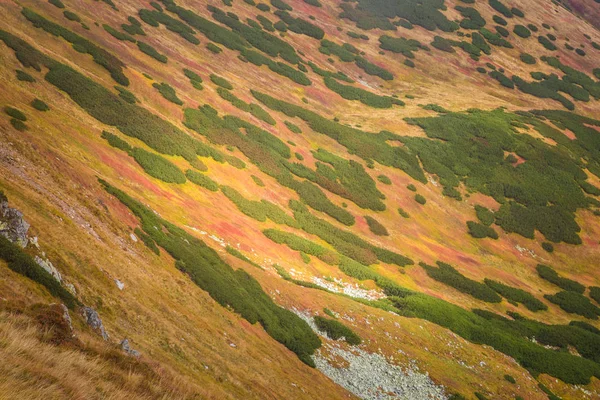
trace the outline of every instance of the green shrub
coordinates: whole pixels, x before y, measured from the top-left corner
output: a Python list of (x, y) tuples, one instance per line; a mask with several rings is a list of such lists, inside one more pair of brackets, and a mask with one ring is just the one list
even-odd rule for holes
[(71, 21), (80, 22), (82, 22), (81, 21), (80, 17), (76, 14), (68, 10), (64, 10), (63, 13), (64, 17)]
[(31, 102), (31, 106), (37, 110), (42, 112), (49, 111), (50, 109), (48, 105), (44, 102), (41, 100), (36, 98)]
[(19, 81), (30, 82), (36, 82), (36, 79), (32, 76), (24, 71), (20, 70), (16, 70), (16, 76)]
[(119, 93), (119, 97), (125, 101), (130, 104), (134, 104), (138, 102), (138, 100), (134, 94), (128, 90), (122, 87), (118, 86), (114, 86), (114, 87)]
[(502, 299), (494, 290), (482, 283), (469, 279), (456, 270), (451, 265), (437, 261), (438, 268), (423, 263), (419, 263), (424, 269), (429, 277), (450, 286), (463, 293), (468, 294), (482, 301), (493, 303), (499, 303)]
[(61, 0), (49, 0), (48, 2), (56, 7), (60, 9), (64, 9), (65, 7)]
[(210, 51), (215, 54), (218, 54), (222, 52), (222, 49), (218, 46), (211, 42), (209, 42), (206, 46), (206, 48)]
[(499, 0), (489, 0), (489, 5), (495, 10), (503, 15), (507, 18), (512, 18), (513, 14), (510, 9), (506, 6)]
[(552, 51), (557, 50), (557, 48), (547, 37), (543, 36), (538, 36), (538, 42), (543, 45), (546, 49)]
[(586, 297), (579, 293), (571, 291), (564, 291), (551, 295), (545, 295), (544, 297), (548, 300), (558, 305), (562, 309), (567, 312), (577, 314), (586, 317), (586, 318), (596, 320), (600, 314), (600, 308), (591, 303), (591, 301)]
[(600, 287), (592, 286), (590, 289), (589, 296), (595, 301), (599, 304), (600, 304)]
[(495, 230), (489, 226), (472, 221), (467, 221), (468, 232), (472, 237), (477, 238), (486, 238), (488, 237), (494, 239), (498, 239), (499, 236)]
[(240, 99), (235, 96), (231, 91), (227, 90), (222, 87), (218, 87), (217, 92), (222, 98), (228, 101), (237, 108), (250, 113), (255, 117), (271, 125), (275, 125), (276, 121), (271, 117), (271, 115), (258, 105), (254, 103), (246, 103)]
[(152, 26), (157, 28), (161, 23), (169, 30), (176, 33), (184, 39), (197, 46), (200, 42), (195, 36), (195, 31), (186, 24), (161, 11), (155, 10), (141, 9), (139, 12), (140, 19)]
[(504, 379), (509, 382), (509, 383), (516, 384), (516, 382), (515, 378), (510, 375), (506, 374), (505, 376), (504, 374)]
[(497, 15), (494, 15), (492, 19), (496, 23), (503, 26), (507, 26), (508, 22), (503, 18)]
[(215, 192), (219, 190), (219, 186), (216, 182), (206, 175), (190, 169), (185, 172), (185, 174), (188, 180), (197, 185), (207, 189), (211, 191)]
[(364, 216), (365, 219), (371, 232), (376, 235), (379, 236), (389, 236), (389, 234), (386, 228), (379, 222), (372, 217), (370, 216)]
[(161, 95), (167, 100), (175, 104), (179, 105), (183, 105), (183, 101), (178, 98), (174, 88), (167, 83), (153, 83), (153, 87), (158, 90)]
[(536, 58), (531, 55), (527, 53), (521, 53), (520, 58), (520, 60), (526, 64), (532, 65), (536, 64)]
[(133, 36), (132, 36), (126, 33), (123, 33), (118, 31), (110, 26), (106, 24), (103, 24), (103, 28), (111, 35), (117, 39), (121, 41), (129, 41), (135, 44), (136, 40)]
[(203, 88), (202, 84), (203, 80), (202, 79), (199, 75), (192, 71), (184, 68), (183, 70), (184, 74), (190, 81), (193, 87), (199, 90), (202, 90)]
[(288, 129), (292, 132), (297, 134), (301, 134), (302, 132), (300, 128), (296, 125), (288, 121), (284, 121), (284, 123)]
[(103, 131), (101, 135), (101, 137), (108, 141), (109, 145), (124, 151), (130, 154), (133, 150), (132, 146), (131, 146), (125, 141), (119, 137), (107, 131)]
[(410, 216), (406, 211), (401, 208), (398, 208), (398, 212), (402, 217), (407, 219), (411, 217)]
[(415, 197), (415, 201), (420, 204), (423, 205), (427, 204), (426, 203), (426, 198), (423, 196), (419, 194), (416, 194)]
[(18, 120), (23, 121), (23, 122), (28, 120), (25, 114), (21, 111), (13, 107), (9, 106), (5, 106), (4, 109), (5, 113), (11, 117)]
[(226, 197), (233, 202), (242, 213), (261, 222), (265, 222), (267, 218), (276, 223), (283, 224), (293, 227), (298, 227), (296, 221), (278, 206), (266, 200), (256, 201), (249, 200), (245, 198), (236, 190), (228, 186), (221, 186), (221, 190)]
[(278, 16), (280, 19), (286, 23), (288, 29), (293, 32), (311, 37), (315, 39), (320, 40), (324, 37), (324, 31), (320, 27), (316, 26), (305, 20), (291, 16), (288, 12), (280, 10), (276, 10), (274, 14)]
[(228, 90), (232, 90), (233, 89), (233, 85), (228, 81), (226, 79), (214, 74), (210, 74), (210, 80), (216, 85)]
[(153, 47), (143, 42), (139, 41), (137, 43), (139, 50), (153, 58), (162, 63), (167, 63), (168, 59), (166, 56), (160, 53)]
[(526, 291), (506, 285), (502, 283), (485, 278), (484, 283), (499, 294), (508, 300), (516, 303), (520, 303), (530, 310), (534, 312), (547, 310), (548, 308), (545, 304)]
[(353, 345), (359, 345), (362, 341), (360, 337), (349, 328), (340, 322), (333, 319), (329, 319), (319, 316), (315, 316), (314, 321), (317, 327), (321, 331), (326, 332), (327, 336), (331, 339), (336, 340), (343, 338), (348, 344)]
[(264, 270), (264, 268), (260, 265), (251, 260), (246, 256), (238, 250), (228, 245), (226, 248), (227, 253), (228, 253), (239, 259), (244, 261), (253, 266), (259, 269)]
[(135, 160), (144, 170), (148, 174), (153, 177), (168, 183), (173, 183), (182, 184), (186, 182), (186, 177), (177, 166), (165, 158), (157, 154), (149, 152), (140, 148), (133, 148), (131, 155)]
[(531, 36), (531, 32), (528, 28), (523, 25), (515, 25), (513, 31), (515, 32), (514, 33), (523, 38), (528, 38)]
[(21, 120), (15, 118), (11, 118), (10, 121), (11, 125), (17, 130), (19, 131), (23, 131), (27, 130), (27, 125)]
[(389, 96), (379, 96), (363, 89), (347, 85), (340, 84), (334, 79), (330, 77), (325, 77), (324, 80), (326, 86), (331, 90), (337, 93), (344, 98), (348, 100), (357, 100), (368, 106), (376, 108), (389, 108), (393, 105), (405, 105), (402, 101)]
[(543, 242), (541, 246), (542, 246), (543, 249), (549, 253), (552, 253), (554, 251), (554, 247), (551, 243), (547, 242)]
[(17, 273), (26, 277), (31, 280), (40, 284), (48, 290), (50, 294), (60, 299), (68, 308), (73, 309), (82, 303), (68, 291), (49, 273), (35, 262), (33, 258), (19, 247), (0, 235), (0, 256), (7, 264), (8, 268)]
[(477, 217), (482, 224), (488, 226), (489, 226), (495, 221), (495, 217), (493, 212), (487, 208), (479, 205), (475, 205), (475, 209)]
[(417, 190), (416, 186), (413, 184), (408, 184), (407, 187), (407, 189), (411, 191), (416, 192)]
[(538, 264), (536, 268), (538, 275), (542, 278), (566, 291), (570, 291), (581, 294), (585, 291), (585, 286), (573, 280), (559, 276), (557, 272), (549, 266)]
[(265, 187), (265, 185), (263, 181), (258, 177), (254, 175), (251, 175), (252, 180), (260, 187)]
[(389, 177), (388, 177), (385, 175), (379, 175), (377, 178), (379, 182), (380, 182), (386, 185), (391, 185), (392, 183), (392, 182)]

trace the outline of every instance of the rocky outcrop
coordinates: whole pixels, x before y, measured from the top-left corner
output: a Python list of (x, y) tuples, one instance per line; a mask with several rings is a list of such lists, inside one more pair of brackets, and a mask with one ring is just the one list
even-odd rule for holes
[(129, 355), (133, 357), (140, 357), (141, 354), (136, 350), (131, 348), (130, 345), (129, 340), (126, 338), (121, 341), (120, 346), (123, 351)]
[(97, 311), (87, 306), (82, 308), (82, 314), (88, 326), (97, 333), (101, 335), (104, 340), (108, 340), (109, 336), (106, 332), (102, 322)]
[(5, 196), (0, 196), (0, 235), (23, 248), (27, 246), (28, 242), (27, 232), (28, 232), (30, 225), (23, 219), (23, 215), (19, 210), (9, 207)]
[(60, 273), (48, 259), (45, 259), (45, 260), (40, 257), (36, 255), (34, 258), (35, 262), (55, 278), (58, 282), (62, 283), (63, 279), (62, 280), (62, 276)]

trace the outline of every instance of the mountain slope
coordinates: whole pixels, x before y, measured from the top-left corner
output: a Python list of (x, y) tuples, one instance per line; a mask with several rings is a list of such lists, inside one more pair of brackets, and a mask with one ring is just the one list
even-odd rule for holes
[[(29, 227), (24, 248), (6, 245), (1, 258), (0, 318), (5, 381), (0, 386), (9, 398), (122, 398), (314, 398), (451, 398), (546, 398), (551, 391), (562, 398), (595, 398), (600, 388), (599, 280), (594, 267), (598, 262), (600, 152), (598, 110), (600, 95), (600, 32), (564, 7), (545, 0), (521, 3), (505, 1), (374, 1), (224, 1), (98, 2), (90, 3), (51, 1), (2, 3), (0, 68), (4, 114), (0, 120), (0, 187), (6, 196), (0, 228), (10, 241), (21, 211)], [(98, 312), (109, 338), (105, 341), (86, 313), (87, 306)], [(55, 304), (69, 306), (75, 338)], [(119, 346), (125, 337), (141, 357)]]

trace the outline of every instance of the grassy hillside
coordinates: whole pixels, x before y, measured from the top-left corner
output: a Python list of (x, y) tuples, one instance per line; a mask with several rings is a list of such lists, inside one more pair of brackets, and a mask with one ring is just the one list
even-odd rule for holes
[[(0, 390), (11, 398), (361, 398), (396, 398), (405, 389), (411, 397), (522, 399), (592, 399), (600, 396), (600, 335), (597, 266), (600, 260), (600, 36), (590, 1), (567, 2), (490, 0), (454, 1), (307, 0), (103, 1), (88, 3), (55, 0), (1, 3), (0, 44), (0, 196), (31, 225), (25, 249), (0, 237), (0, 352), (3, 362)], [(110, 337), (105, 342), (81, 315), (85, 307), (96, 309)], [(64, 303), (70, 310), (75, 337), (68, 333), (55, 303)], [(359, 372), (361, 365), (378, 359), (386, 372)], [(129, 356), (119, 345), (125, 337), (142, 356)], [(48, 260), (61, 275), (59, 283), (37, 260)], [(0, 213), (0, 234), (9, 217)]]

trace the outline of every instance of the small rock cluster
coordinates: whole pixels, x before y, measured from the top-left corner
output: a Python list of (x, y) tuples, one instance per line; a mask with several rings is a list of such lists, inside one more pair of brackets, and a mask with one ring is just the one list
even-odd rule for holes
[(435, 384), (426, 373), (419, 372), (417, 366), (411, 365), (405, 368), (389, 363), (384, 356), (374, 353), (370, 353), (359, 348), (354, 348), (350, 351), (344, 350), (338, 344), (330, 345), (324, 345), (332, 356), (343, 358), (349, 365), (344, 368), (338, 368), (331, 365), (326, 358), (319, 353), (313, 357), (317, 368), (335, 382), (362, 399), (385, 400), (392, 400), (405, 399), (416, 400), (447, 399), (444, 388)]

